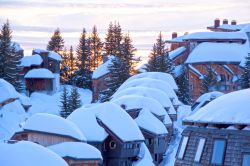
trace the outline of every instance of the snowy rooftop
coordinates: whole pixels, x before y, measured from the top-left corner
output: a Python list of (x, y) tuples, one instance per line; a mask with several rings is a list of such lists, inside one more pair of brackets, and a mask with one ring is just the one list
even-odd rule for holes
[(184, 42), (183, 41), (183, 40), (186, 36), (187, 35), (183, 35), (169, 40), (167, 40), (167, 42), (174, 43)]
[(158, 135), (163, 135), (168, 133), (168, 132), (166, 128), (162, 122), (152, 114), (149, 110), (145, 109), (143, 109), (140, 113), (138, 117), (135, 120), (139, 127), (145, 130), (150, 132), (151, 133)]
[(108, 60), (99, 66), (93, 73), (92, 78), (95, 79), (100, 78), (98, 77), (104, 76), (104, 75), (109, 73), (108, 67), (111, 63), (112, 65), (112, 58), (115, 56), (110, 56)]
[(16, 42), (11, 42), (11, 45), (14, 46), (16, 52), (17, 51), (22, 51), (24, 49), (22, 48), (21, 48), (20, 44)]
[(60, 156), (64, 158), (64, 157), (68, 157), (73, 158), (79, 160), (102, 160), (102, 156), (100, 151), (96, 148), (86, 143), (80, 142), (64, 142), (54, 145), (48, 147), (48, 148)]
[(141, 133), (138, 127), (131, 117), (120, 107), (114, 103), (110, 103), (106, 102), (108, 103), (95, 104), (94, 106), (83, 107), (78, 109), (71, 114), (67, 119), (68, 119), (76, 123), (85, 135), (87, 139), (87, 141), (104, 141), (104, 140), (108, 135), (104, 128), (99, 125), (97, 121), (98, 118), (110, 131), (111, 131), (120, 139), (125, 142), (128, 141), (144, 140), (144, 138)]
[(224, 95), (224, 93), (217, 91), (212, 91), (214, 92), (209, 92), (202, 95), (195, 101), (198, 102), (210, 101), (223, 95)]
[(34, 49), (33, 52), (37, 54), (42, 54), (40, 53), (48, 52), (48, 57), (57, 61), (62, 61), (62, 60), (61, 56), (57, 53), (53, 51), (51, 51), (40, 49)]
[(183, 45), (182, 47), (176, 48), (176, 49), (169, 52), (168, 51), (169, 57), (170, 59), (174, 59), (185, 51), (186, 49)]
[(243, 58), (246, 57), (249, 50), (246, 46), (248, 45), (243, 44), (245, 45), (234, 43), (213, 43), (205, 42), (207, 43), (202, 43), (197, 46), (190, 54), (187, 59), (185, 63), (201, 63), (208, 62), (227, 63), (240, 63)]
[(45, 113), (37, 113), (30, 117), (26, 122), (23, 127), (24, 131), (27, 130), (42, 132), (60, 135), (74, 138), (75, 139), (81, 141), (86, 141), (86, 139), (85, 137), (80, 130), (75, 124), (70, 121), (59, 116), (54, 115)]
[(9, 83), (3, 79), (0, 79), (0, 103), (5, 102), (7, 100), (12, 99), (19, 98), (19, 94), (18, 94), (13, 86)]
[(134, 162), (133, 162), (132, 166), (155, 166), (155, 163), (154, 165), (152, 157), (146, 145), (144, 144), (146, 143), (141, 143), (140, 146), (140, 151), (138, 156), (139, 160), (138, 160)]
[(176, 105), (180, 105), (180, 103), (177, 96), (174, 91), (172, 87), (167, 82), (160, 80), (149, 78), (145, 77), (147, 78), (141, 78), (135, 79), (133, 80), (128, 82), (121, 85), (116, 92), (117, 93), (119, 93), (121, 91), (131, 87), (145, 87), (157, 89), (165, 93), (169, 96), (170, 99), (173, 99), (173, 104)]
[(53, 73), (49, 70), (44, 68), (40, 68), (38, 69), (33, 69), (28, 72), (24, 77), (25, 78), (40, 78), (53, 79), (54, 77)]
[(157, 100), (164, 108), (170, 108), (168, 112), (170, 114), (176, 114), (176, 111), (175, 111), (171, 102), (168, 96), (163, 92), (157, 89), (150, 88), (146, 87), (130, 87), (132, 88), (128, 88), (116, 93), (112, 96), (112, 99), (117, 99), (123, 96), (128, 95), (135, 95), (147, 97)]
[(42, 146), (28, 141), (20, 141), (12, 144), (4, 143), (0, 142), (0, 146), (1, 152), (0, 159), (1, 163), (5, 166), (18, 166), (16, 165), (25, 166), (42, 166), (46, 165), (51, 166), (67, 166), (68, 164), (59, 156), (57, 154)]
[(171, 85), (174, 90), (178, 90), (178, 87), (172, 75), (167, 73), (157, 72), (146, 72), (144, 73), (137, 74), (133, 76), (126, 80), (123, 84), (126, 84), (131, 81), (135, 79), (142, 78), (147, 78), (158, 79), (166, 82), (169, 83), (170, 87)]
[(250, 97), (250, 89), (245, 89), (247, 90), (242, 90), (229, 93), (222, 96), (212, 101), (205, 106), (200, 109), (195, 113), (190, 116), (186, 117), (183, 122), (207, 123), (218, 124), (237, 124), (250, 125), (250, 109), (249, 111), (250, 105), (249, 99)]
[(21, 59), (21, 63), (20, 66), (27, 67), (33, 66), (37, 66), (42, 65), (40, 64), (44, 61), (43, 60), (40, 55), (36, 54), (34, 55), (29, 56), (25, 56)]
[(241, 30), (245, 28), (246, 26), (250, 25), (249, 23), (245, 23), (247, 24), (239, 24), (235, 25), (227, 24), (223, 24), (216, 28), (222, 29), (231, 30)]

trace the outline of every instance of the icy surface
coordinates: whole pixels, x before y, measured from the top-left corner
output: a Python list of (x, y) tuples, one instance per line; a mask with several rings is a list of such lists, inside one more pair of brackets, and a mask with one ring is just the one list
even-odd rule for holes
[(56, 115), (49, 114), (45, 113), (38, 113), (28, 118), (23, 127), (24, 130), (28, 130), (44, 132), (49, 133), (56, 134), (73, 137), (74, 138), (81, 141), (86, 141), (86, 139), (82, 132), (80, 130), (75, 124), (68, 120), (63, 118)]
[(103, 76), (108, 73), (109, 73), (108, 67), (111, 63), (112, 65), (112, 62), (113, 56), (110, 56), (108, 60), (99, 66), (93, 73), (92, 78), (95, 79), (99, 78), (99, 77)]
[(62, 157), (70, 157), (76, 159), (80, 159), (87, 160), (85, 159), (92, 160), (102, 160), (102, 156), (100, 151), (96, 148), (86, 143), (78, 142), (64, 142), (54, 145), (48, 147), (48, 148), (57, 154)]
[(42, 146), (28, 141), (21, 141), (13, 144), (9, 144), (0, 142), (0, 148), (1, 152), (0, 159), (1, 163), (5, 166), (18, 166), (16, 165), (25, 166), (45, 166), (43, 165), (52, 166), (68, 166), (68, 164), (59, 156), (57, 154)]
[(28, 72), (24, 77), (25, 78), (42, 78), (53, 79), (54, 77), (53, 73), (49, 70), (44, 68), (40, 68), (38, 69), (33, 69)]

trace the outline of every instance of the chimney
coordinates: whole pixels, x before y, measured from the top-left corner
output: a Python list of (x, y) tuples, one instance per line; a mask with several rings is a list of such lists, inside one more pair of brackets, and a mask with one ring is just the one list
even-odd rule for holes
[(223, 22), (223, 24), (228, 24), (228, 19), (224, 19)]
[(177, 32), (173, 32), (172, 35), (172, 39), (176, 38), (178, 36)]
[(218, 18), (214, 20), (214, 27), (216, 28), (220, 26), (220, 20)]
[(231, 25), (236, 25), (237, 24), (236, 20), (232, 20), (231, 23)]

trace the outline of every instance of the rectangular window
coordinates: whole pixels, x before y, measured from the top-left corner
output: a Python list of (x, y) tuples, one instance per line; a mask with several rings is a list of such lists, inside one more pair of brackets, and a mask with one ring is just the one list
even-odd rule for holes
[(205, 143), (205, 139), (203, 138), (202, 137), (199, 141), (198, 147), (196, 152), (195, 159), (193, 159), (197, 162), (201, 162), (200, 161), (203, 151)]
[(178, 159), (183, 159), (186, 148), (188, 141), (189, 138), (185, 136), (184, 136), (182, 140), (182, 141), (179, 151), (178, 155)]
[(245, 154), (244, 153), (243, 158), (242, 166), (249, 166), (250, 164), (250, 154)]
[(226, 141), (224, 140), (218, 139), (214, 141), (213, 151), (212, 156), (211, 164), (213, 164), (222, 165), (223, 163), (225, 152), (226, 145)]

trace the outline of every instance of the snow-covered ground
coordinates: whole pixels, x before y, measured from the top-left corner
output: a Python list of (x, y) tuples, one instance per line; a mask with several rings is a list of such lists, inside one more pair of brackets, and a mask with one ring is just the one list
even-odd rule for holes
[(165, 154), (166, 156), (160, 165), (161, 166), (172, 166), (174, 165), (176, 153), (179, 145), (179, 143), (181, 139), (181, 134), (185, 127), (185, 126), (182, 125), (182, 119), (183, 119), (188, 116), (191, 112), (191, 107), (187, 105), (182, 105), (178, 108), (177, 115), (178, 118), (176, 122), (174, 122), (175, 134), (174, 138), (172, 139), (168, 148)]

